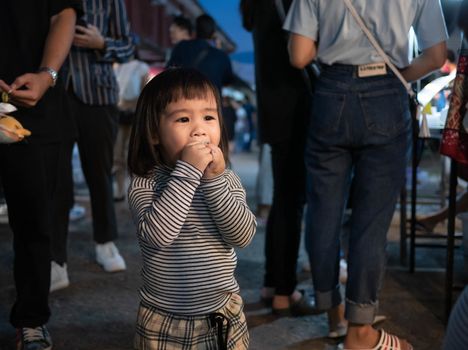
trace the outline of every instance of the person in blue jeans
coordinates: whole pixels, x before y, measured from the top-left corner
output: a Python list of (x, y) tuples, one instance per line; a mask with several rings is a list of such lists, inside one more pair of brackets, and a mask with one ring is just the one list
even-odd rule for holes
[[(378, 308), (378, 294), (384, 277), (386, 236), (394, 211), (397, 198), (404, 181), (406, 159), (411, 121), (407, 92), (398, 79), (383, 62), (342, 1), (312, 0), (294, 0), (283, 27), (292, 33), (288, 42), (291, 65), (302, 69), (315, 58), (321, 63), (322, 73), (316, 83), (311, 116), (309, 122), (305, 157), (308, 179), (306, 225), (306, 247), (310, 256), (317, 309), (328, 311), (330, 331), (344, 329), (344, 349), (413, 349), (409, 343), (385, 332), (371, 327)], [(413, 81), (444, 65), (447, 35), (439, 0), (410, 1), (353, 0), (354, 6), (386, 53), (408, 81)], [(343, 303), (339, 287), (340, 229), (352, 174), (353, 178), (353, 207), (350, 224), (346, 301)], [(423, 53), (411, 63), (408, 59), (408, 33), (412, 25), (415, 30)]]
[(463, 291), (460, 295), (451, 313), (447, 327), (446, 333), (444, 339), (443, 350), (464, 350), (468, 348), (468, 335), (467, 331), (468, 325), (468, 286), (466, 286)]

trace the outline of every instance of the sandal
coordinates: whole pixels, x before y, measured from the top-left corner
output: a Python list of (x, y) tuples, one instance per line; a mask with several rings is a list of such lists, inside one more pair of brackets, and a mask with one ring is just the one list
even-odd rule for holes
[[(347, 325), (345, 325), (339, 324), (334, 330), (330, 330), (329, 335), (328, 333), (328, 338), (333, 339), (341, 338), (347, 335)], [(374, 326), (385, 321), (386, 321), (387, 317), (384, 315), (376, 315), (373, 320), (372, 325)]]
[(299, 290), (302, 295), (298, 301), (291, 303), (289, 307), (280, 309), (276, 308), (272, 308), (272, 313), (277, 316), (282, 317), (295, 317), (311, 315), (315, 315), (322, 312), (317, 310), (313, 298), (307, 296), (304, 290)]
[[(374, 348), (367, 350), (402, 350), (401, 343), (401, 341), (397, 336), (387, 333), (382, 329), (380, 331), (380, 338), (377, 344)], [(408, 343), (409, 347), (409, 349), (407, 350), (413, 350), (412, 344)], [(343, 348), (345, 350), (351, 350), (353, 349), (349, 349)]]

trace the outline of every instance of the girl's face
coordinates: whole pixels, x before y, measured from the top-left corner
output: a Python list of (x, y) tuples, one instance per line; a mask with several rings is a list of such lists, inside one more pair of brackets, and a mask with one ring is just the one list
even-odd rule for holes
[(180, 158), (182, 151), (187, 144), (195, 142), (210, 143), (219, 146), (221, 134), (219, 118), (216, 101), (214, 95), (210, 93), (206, 99), (180, 99), (175, 102), (171, 102), (162, 113), (156, 143), (161, 146), (162, 153), (164, 160), (168, 165), (173, 166)]

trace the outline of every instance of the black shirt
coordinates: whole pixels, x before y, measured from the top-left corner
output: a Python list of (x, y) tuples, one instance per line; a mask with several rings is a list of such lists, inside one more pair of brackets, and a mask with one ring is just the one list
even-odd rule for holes
[[(0, 79), (4, 80), (7, 84), (11, 84), (18, 76), (30, 72), (36, 72), (40, 65), (42, 58), (45, 43), (49, 30), (50, 18), (66, 8), (74, 8), (81, 16), (81, 1), (77, 0), (6, 0), (2, 2), (0, 13), (0, 33), (3, 33), (1, 42), (2, 48), (0, 56)], [(60, 137), (59, 118), (63, 114), (61, 102), (59, 98), (62, 88), (57, 86), (49, 89), (36, 106), (32, 108), (19, 108), (13, 115), (33, 134), (28, 138), (28, 142), (39, 142), (44, 143), (57, 141)]]
[(207, 76), (218, 88), (221, 91), (222, 86), (226, 85), (232, 81), (233, 77), (231, 63), (229, 58), (226, 53), (210, 45), (206, 40), (200, 39), (195, 39), (191, 40), (185, 40), (178, 43), (174, 48), (172, 52), (171, 57), (167, 64), (168, 67), (173, 66), (191, 68), (195, 68)]

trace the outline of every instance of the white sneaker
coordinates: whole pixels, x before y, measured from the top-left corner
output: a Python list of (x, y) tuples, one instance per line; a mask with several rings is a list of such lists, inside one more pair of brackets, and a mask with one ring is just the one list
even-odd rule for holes
[(123, 259), (114, 243), (112, 241), (102, 244), (96, 244), (95, 250), (96, 252), (96, 260), (99, 265), (101, 265), (106, 272), (113, 272), (122, 271), (126, 269), (126, 265), (124, 259)]
[(67, 265), (65, 264), (62, 266), (58, 264), (54, 261), (52, 261), (51, 264), (51, 275), (50, 292), (51, 292), (62, 289), (67, 288), (70, 284), (67, 271)]

